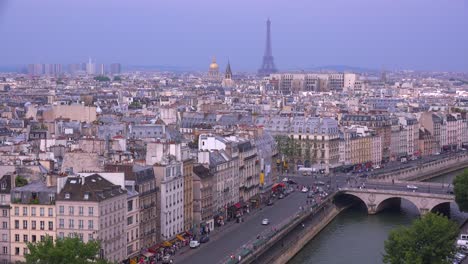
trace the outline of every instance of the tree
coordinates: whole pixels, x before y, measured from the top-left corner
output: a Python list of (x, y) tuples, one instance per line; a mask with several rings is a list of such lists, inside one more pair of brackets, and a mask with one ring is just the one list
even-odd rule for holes
[(17, 177), (16, 175), (15, 182), (15, 186), (17, 187), (21, 187), (27, 185), (28, 183), (27, 179), (22, 176), (18, 175)]
[(51, 236), (47, 236), (43, 241), (35, 243), (28, 243), (28, 253), (25, 255), (26, 263), (45, 264), (59, 264), (63, 263), (72, 264), (83, 264), (88, 263), (107, 264), (111, 262), (97, 258), (100, 250), (100, 243), (97, 241), (91, 241), (87, 243), (83, 243), (78, 237), (58, 239), (54, 242)]
[(438, 214), (428, 213), (421, 218), (414, 221), (410, 227), (401, 227), (391, 231), (388, 238), (385, 242), (385, 253), (383, 257), (384, 263), (395, 264), (405, 264), (409, 263), (414, 264), (439, 263), (437, 264), (451, 263), (450, 258), (455, 251), (455, 240), (459, 231), (457, 224), (446, 217)]
[(453, 183), (454, 183), (454, 188), (455, 200), (460, 210), (464, 212), (468, 212), (468, 171), (466, 168), (462, 173), (456, 176)]
[(113, 81), (117, 81), (118, 82), (122, 81), (122, 78), (119, 76), (114, 76)]
[(94, 76), (94, 80), (101, 82), (109, 82), (110, 80), (110, 78), (106, 76), (100, 75), (95, 77)]

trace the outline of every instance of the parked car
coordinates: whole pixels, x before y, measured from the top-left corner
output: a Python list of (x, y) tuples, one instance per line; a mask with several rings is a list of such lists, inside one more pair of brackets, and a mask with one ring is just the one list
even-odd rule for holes
[(189, 243), (190, 248), (196, 248), (200, 246), (200, 242), (196, 240), (194, 240), (190, 241), (190, 245)]
[(293, 180), (290, 179), (286, 182), (289, 184), (294, 184), (292, 185), (297, 184), (297, 182)]
[(172, 263), (172, 260), (170, 255), (165, 255), (164, 257), (163, 255), (162, 262), (164, 264), (168, 264)]
[(303, 187), (301, 191), (301, 192), (306, 193), (308, 192), (308, 188), (304, 187)]
[(316, 180), (315, 185), (320, 186), (324, 186), (325, 184), (325, 182), (321, 181), (317, 181)]
[(268, 221), (270, 220), (266, 218), (262, 220), (262, 225), (267, 225), (271, 222)]
[(205, 235), (201, 237), (199, 242), (201, 243), (205, 243), (209, 242), (209, 236), (207, 235)]

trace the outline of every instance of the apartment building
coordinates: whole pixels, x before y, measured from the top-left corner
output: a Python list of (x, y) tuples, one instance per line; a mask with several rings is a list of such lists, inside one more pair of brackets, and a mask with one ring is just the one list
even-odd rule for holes
[(42, 241), (48, 236), (55, 240), (56, 236), (56, 195), (57, 189), (56, 187), (41, 181), (34, 181), (24, 186), (13, 188), (11, 192), (12, 201), (11, 205), (10, 222), (9, 224), (10, 228), (11, 262), (21, 261), (25, 260), (24, 255), (28, 253), (27, 243)]
[(7, 264), (11, 262), (10, 257), (10, 206), (11, 206), (10, 202), (11, 190), (14, 185), (13, 176), (9, 174), (5, 174), (0, 179), (0, 208), (1, 212), (0, 217), (0, 222), (1, 226), (0, 231), (0, 264)]
[(57, 215), (57, 223), (58, 221), (57, 234), (58, 237), (71, 237), (78, 236), (82, 241), (87, 242), (93, 240), (97, 240), (101, 241), (100, 257), (115, 262), (123, 261), (127, 256), (126, 228), (127, 222), (127, 191), (105, 179), (98, 174), (87, 176), (60, 178), (58, 180), (58, 188), (59, 193), (57, 197), (56, 206), (58, 210)]

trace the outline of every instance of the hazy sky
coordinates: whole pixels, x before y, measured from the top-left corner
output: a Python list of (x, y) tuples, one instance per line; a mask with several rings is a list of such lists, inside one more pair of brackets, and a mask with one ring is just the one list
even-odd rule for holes
[(216, 56), (223, 70), (229, 57), (234, 71), (241, 70), (255, 70), (260, 66), (265, 44), (265, 21), (269, 16), (272, 21), (273, 52), (277, 67), (282, 70), (307, 68), (326, 65), (347, 65), (378, 69), (452, 70), (468, 71), (468, 0), (143, 0), (0, 0), (0, 65), (36, 63), (65, 63), (86, 61), (89, 55), (101, 63), (120, 62), (125, 65), (170, 65), (203, 70), (207, 69), (212, 56)]

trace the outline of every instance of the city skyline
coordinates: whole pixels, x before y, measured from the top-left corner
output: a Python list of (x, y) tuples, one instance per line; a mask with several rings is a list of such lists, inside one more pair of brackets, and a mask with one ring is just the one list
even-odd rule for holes
[[(23, 65), (30, 63), (60, 63), (64, 64), (82, 61), (89, 56), (103, 63), (120, 62), (124, 65), (157, 65), (192, 70), (206, 70), (212, 56), (217, 56), (220, 67), (225, 67), (229, 57), (234, 71), (255, 71), (260, 67), (265, 44), (264, 23), (269, 16), (273, 23), (272, 36), (276, 65), (280, 71), (307, 69), (330, 65), (343, 65), (374, 69), (398, 69), (468, 71), (468, 63), (462, 54), (467, 51), (464, 45), (468, 38), (463, 32), (468, 25), (466, 14), (468, 10), (467, 2), (463, 0), (452, 1), (448, 4), (444, 1), (401, 1), (397, 4), (392, 1), (373, 2), (368, 0), (352, 1), (335, 0), (331, 2), (317, 1), (313, 3), (298, 1), (295, 5), (304, 7), (296, 10), (284, 1), (266, 2), (239, 1), (234, 4), (200, 1), (196, 5), (182, 0), (171, 3), (155, 3), (148, 1), (129, 4), (122, 1), (112, 1), (113, 10), (107, 0), (96, 3), (91, 1), (67, 2), (52, 0), (38, 2), (24, 0), (20, 1), (4, 1), (0, 7), (0, 34), (7, 36), (8, 41), (2, 44), (0, 66)], [(238, 16), (242, 11), (246, 15)], [(182, 3), (186, 8), (180, 8)]]

